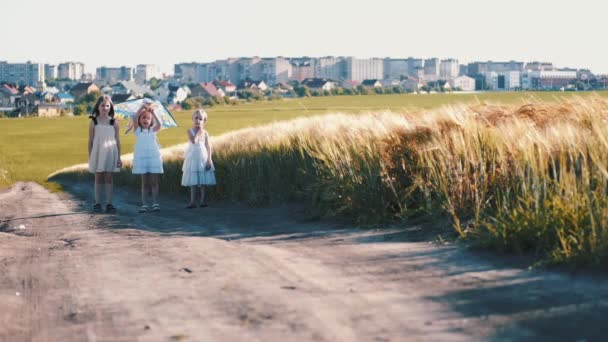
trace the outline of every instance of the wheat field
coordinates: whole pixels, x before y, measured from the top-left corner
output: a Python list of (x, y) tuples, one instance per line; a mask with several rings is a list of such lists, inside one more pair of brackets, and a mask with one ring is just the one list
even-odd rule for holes
[[(371, 223), (401, 220), (413, 216), (445, 217), (459, 237), (493, 250), (533, 254), (546, 264), (572, 264), (606, 268), (608, 261), (608, 101), (600, 97), (570, 99), (553, 103), (538, 103), (523, 105), (453, 105), (426, 112), (410, 113), (379, 112), (357, 115), (334, 114), (304, 118), (234, 131), (212, 139), (218, 184), (213, 191), (214, 197), (243, 201), (255, 206), (287, 200), (304, 201), (313, 217), (346, 217), (357, 223)], [(165, 168), (161, 186), (163, 192), (185, 191), (179, 186), (184, 145), (163, 149)], [(87, 177), (84, 164), (58, 171), (53, 177)], [(130, 175), (128, 156), (126, 170), (117, 177), (117, 183), (138, 187), (139, 179)]]

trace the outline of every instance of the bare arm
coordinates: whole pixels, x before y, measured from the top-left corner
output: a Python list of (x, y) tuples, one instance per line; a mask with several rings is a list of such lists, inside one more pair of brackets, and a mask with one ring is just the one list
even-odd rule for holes
[(136, 113), (134, 117), (132, 125), (132, 128), (135, 132), (139, 126), (139, 117), (141, 113), (141, 107)]
[(207, 149), (208, 153), (208, 158), (207, 163), (209, 166), (213, 165), (212, 158), (212, 149), (211, 144), (209, 140), (209, 137), (208, 132), (205, 132), (205, 145)]
[(88, 153), (90, 159), (90, 157), (93, 145), (95, 130), (95, 126), (93, 122), (94, 121), (91, 121), (89, 126), (89, 130), (88, 149)]
[(127, 134), (133, 129), (133, 123), (131, 122), (129, 122), (126, 130), (124, 134), (126, 135)]
[(152, 112), (155, 123), (153, 129), (154, 132), (158, 132), (161, 129), (162, 123), (161, 119), (159, 117), (154, 110)]
[(121, 154), (120, 132), (119, 124), (118, 120), (114, 122), (115, 136), (116, 144), (118, 152), (118, 158), (117, 167), (122, 167)]

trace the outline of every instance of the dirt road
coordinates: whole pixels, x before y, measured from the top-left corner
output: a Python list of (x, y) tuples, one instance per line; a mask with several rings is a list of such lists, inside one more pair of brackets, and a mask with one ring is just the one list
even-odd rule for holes
[(0, 193), (0, 341), (410, 341), (531, 340), (595, 341), (607, 339), (604, 327), (608, 321), (608, 281), (606, 277), (532, 270), (518, 267), (511, 260), (470, 252), (458, 246), (413, 241), (411, 231), (349, 229), (331, 223), (302, 221), (302, 213), (293, 207), (254, 209), (231, 204), (219, 204), (203, 209), (183, 210), (184, 201), (164, 200), (161, 213), (137, 214), (137, 194), (117, 191), (118, 215), (90, 214), (89, 184), (68, 186), (65, 194), (51, 194), (35, 183), (20, 183)]

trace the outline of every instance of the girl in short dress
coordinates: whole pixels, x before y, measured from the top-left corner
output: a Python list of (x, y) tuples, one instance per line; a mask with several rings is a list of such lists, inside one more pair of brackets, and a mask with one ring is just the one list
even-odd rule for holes
[[(136, 141), (134, 149), (132, 173), (141, 175), (141, 200), (142, 204), (139, 210), (140, 214), (150, 211), (160, 211), (160, 206), (158, 202), (159, 186), (159, 177), (163, 172), (163, 164), (159, 145), (157, 141), (157, 133), (161, 127), (161, 122), (153, 107), (149, 104), (144, 104), (137, 112), (133, 121), (133, 132), (136, 137)], [(151, 206), (148, 206), (146, 198), (149, 191), (153, 200)]]
[(184, 158), (184, 163), (182, 168), (183, 174), (181, 184), (183, 186), (190, 187), (190, 202), (186, 208), (191, 209), (197, 207), (197, 189), (200, 189), (200, 207), (208, 207), (205, 189), (207, 186), (216, 184), (215, 171), (212, 159), (212, 150), (208, 133), (204, 128), (206, 122), (208, 117), (206, 112), (201, 109), (197, 109), (192, 114), (193, 127), (187, 131), (188, 139), (189, 143)]
[(113, 193), (113, 181), (112, 176), (114, 172), (119, 172), (122, 166), (122, 162), (120, 158), (120, 148), (119, 123), (114, 118), (114, 109), (112, 101), (109, 96), (105, 95), (98, 98), (90, 118), (88, 146), (89, 158), (89, 171), (95, 175), (94, 187), (95, 199), (95, 203), (93, 207), (94, 212), (102, 212), (101, 198), (102, 186), (105, 190), (107, 204), (105, 209), (106, 213), (116, 213), (116, 208), (112, 205)]

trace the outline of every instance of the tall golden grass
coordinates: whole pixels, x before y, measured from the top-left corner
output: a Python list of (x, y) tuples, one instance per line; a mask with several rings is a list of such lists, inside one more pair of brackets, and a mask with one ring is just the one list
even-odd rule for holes
[[(311, 215), (345, 217), (357, 222), (378, 222), (416, 215), (445, 215), (458, 234), (488, 248), (534, 254), (549, 263), (565, 263), (596, 266), (608, 264), (608, 102), (598, 97), (548, 104), (532, 100), (525, 106), (499, 106), (486, 104), (453, 106), (426, 113), (371, 113), (357, 116), (338, 114), (308, 118), (239, 130), (213, 139), (218, 184), (214, 196), (247, 202), (256, 205), (295, 199), (306, 201)], [(164, 193), (182, 191), (179, 185), (184, 144), (163, 150), (165, 170), (161, 186)], [(130, 175), (128, 169), (118, 177), (119, 184), (139, 185), (139, 179)], [(86, 164), (62, 171), (55, 176), (84, 175)]]

